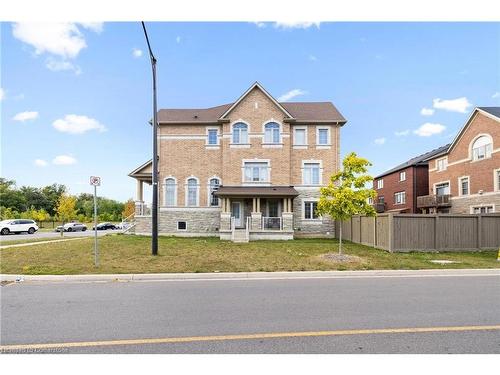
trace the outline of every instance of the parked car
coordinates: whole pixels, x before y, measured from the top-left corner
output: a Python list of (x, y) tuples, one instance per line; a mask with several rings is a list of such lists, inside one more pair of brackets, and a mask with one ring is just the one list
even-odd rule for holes
[(87, 230), (87, 228), (84, 224), (76, 222), (70, 222), (72, 223), (67, 223), (63, 226), (60, 226), (56, 227), (55, 231), (58, 232), (64, 231), (65, 232), (85, 231)]
[[(107, 222), (103, 222), (105, 223), (99, 223), (97, 226), (97, 230), (107, 230), (109, 229), (114, 230), (119, 228), (114, 224)], [(95, 230), (95, 227), (93, 227), (92, 230)]]
[(36, 232), (39, 228), (34, 220), (26, 219), (15, 219), (11, 220), (4, 220), (0, 222), (0, 231), (1, 235), (7, 235), (11, 233), (16, 233), (26, 232), (32, 234)]

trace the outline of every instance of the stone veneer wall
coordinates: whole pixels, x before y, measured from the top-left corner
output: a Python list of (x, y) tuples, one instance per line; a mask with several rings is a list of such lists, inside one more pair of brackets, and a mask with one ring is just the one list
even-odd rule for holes
[(335, 237), (335, 226), (334, 221), (329, 218), (325, 218), (318, 220), (303, 220), (303, 207), (302, 202), (309, 199), (318, 200), (320, 195), (319, 188), (304, 188), (294, 187), (300, 194), (293, 201), (293, 208), (295, 237)]
[(470, 207), (473, 206), (485, 206), (494, 205), (494, 212), (500, 212), (500, 192), (496, 194), (477, 195), (468, 197), (453, 197), (451, 201), (452, 205), (450, 211), (452, 213), (471, 214)]
[[(215, 209), (197, 208), (199, 209), (180, 210), (170, 209), (167, 211), (160, 209), (159, 222), (159, 235), (165, 235), (188, 236), (218, 236), (218, 231), (220, 227), (220, 209)], [(136, 234), (151, 234), (151, 216), (147, 217), (137, 217), (135, 231)], [(187, 230), (177, 230), (177, 221), (186, 221), (187, 225)]]

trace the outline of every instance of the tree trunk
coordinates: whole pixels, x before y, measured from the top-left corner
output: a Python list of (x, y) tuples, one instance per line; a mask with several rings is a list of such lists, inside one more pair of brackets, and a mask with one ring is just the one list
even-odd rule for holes
[(342, 221), (340, 221), (339, 228), (339, 255), (343, 254), (342, 253)]

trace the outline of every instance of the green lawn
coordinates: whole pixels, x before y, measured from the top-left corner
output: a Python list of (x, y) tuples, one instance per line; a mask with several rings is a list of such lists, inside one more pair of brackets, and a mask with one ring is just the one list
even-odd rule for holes
[[(324, 239), (305, 239), (290, 241), (259, 241), (241, 244), (237, 244), (213, 238), (187, 238), (159, 237), (159, 255), (155, 257), (150, 255), (150, 237), (127, 235), (111, 235), (99, 239), (100, 251), (100, 267), (96, 269), (93, 263), (93, 239), (36, 245), (25, 247), (0, 249), (0, 273), (13, 274), (79, 274), (102, 273), (221, 272), (332, 270), (407, 269), (452, 268), (500, 268), (496, 251), (479, 252), (415, 253), (401, 253), (393, 254), (365, 246), (347, 242), (344, 248), (346, 254), (358, 256), (360, 260), (354, 263), (340, 264), (323, 259), (320, 255), (337, 251), (337, 241)], [(431, 263), (433, 259), (442, 259), (458, 261), (461, 263), (442, 265)]]

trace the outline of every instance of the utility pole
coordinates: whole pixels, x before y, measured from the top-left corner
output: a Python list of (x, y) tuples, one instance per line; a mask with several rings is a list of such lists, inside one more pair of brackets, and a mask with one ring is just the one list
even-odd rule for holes
[(101, 178), (96, 176), (91, 176), (90, 179), (90, 183), (94, 188), (94, 255), (95, 267), (99, 267), (99, 263), (97, 233), (97, 186), (100, 186), (101, 182)]
[(158, 128), (157, 113), (157, 99), (156, 76), (156, 65), (157, 61), (152, 51), (144, 22), (141, 22), (146, 40), (149, 52), (152, 69), (153, 99), (153, 122), (152, 126), (153, 130), (153, 145), (152, 168), (152, 244), (151, 242), (152, 250), (152, 255), (158, 255), (158, 165), (157, 142), (157, 132)]

